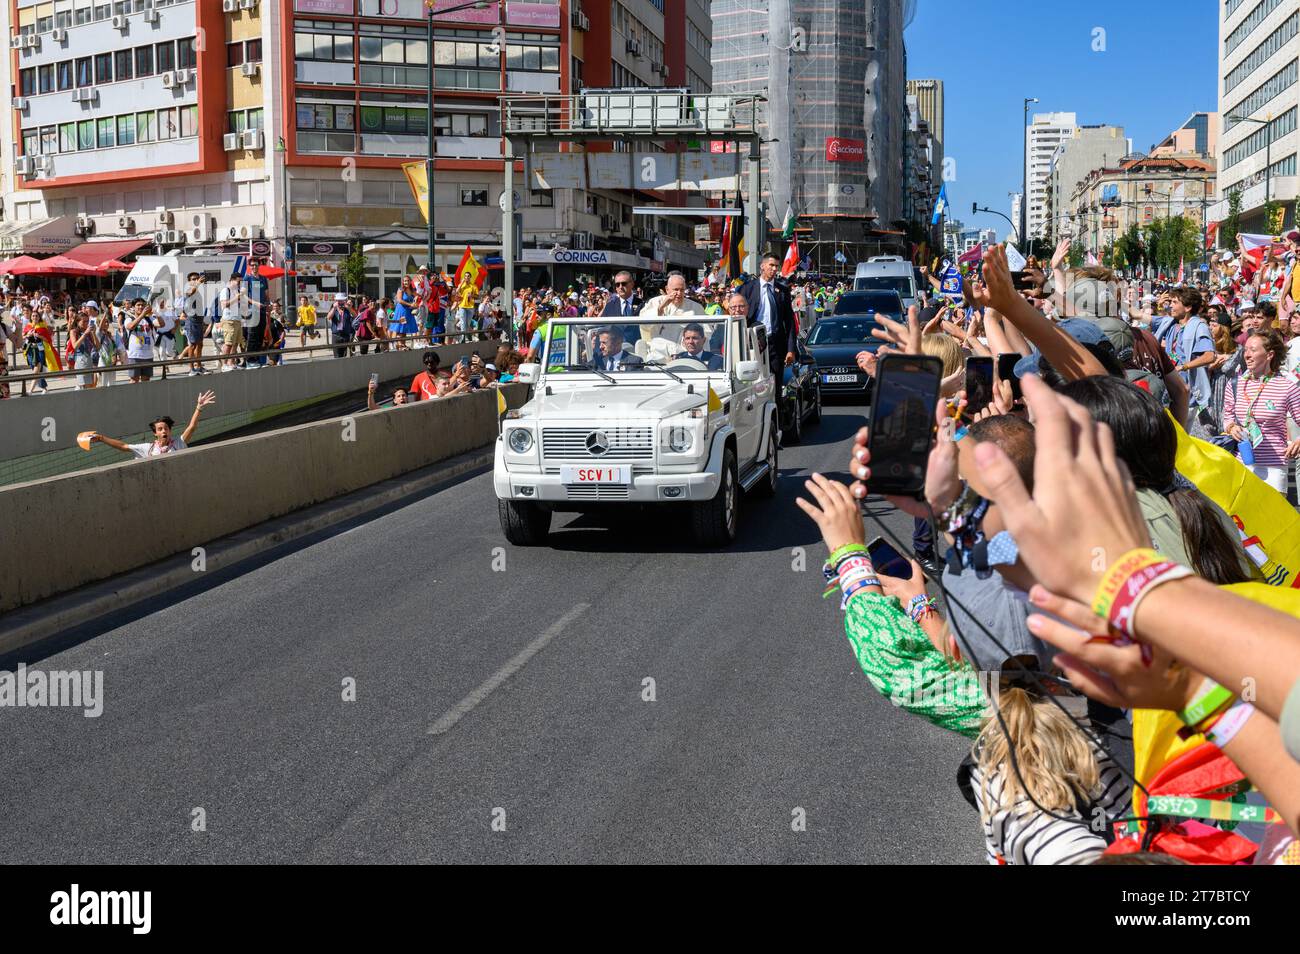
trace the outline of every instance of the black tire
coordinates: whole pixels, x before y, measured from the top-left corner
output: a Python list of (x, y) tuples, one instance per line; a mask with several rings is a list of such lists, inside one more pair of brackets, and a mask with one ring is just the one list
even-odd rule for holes
[(518, 546), (536, 546), (544, 544), (548, 538), (551, 520), (551, 512), (534, 503), (498, 498), (500, 524), (503, 532), (509, 542)]
[(803, 435), (803, 426), (804, 408), (801, 396), (796, 395), (794, 408), (791, 417), (791, 427), (782, 433), (783, 442), (796, 444), (801, 442)]
[(812, 412), (809, 419), (811, 424), (815, 426), (821, 423), (822, 417), (822, 400), (819, 386), (814, 385), (815, 398)]
[(768, 454), (765, 459), (769, 465), (769, 473), (757, 484), (753, 486), (752, 491), (757, 497), (770, 498), (774, 496), (776, 492), (779, 472), (779, 452), (776, 431), (776, 421), (773, 420), (769, 429)]
[(736, 470), (735, 452), (729, 448), (724, 453), (722, 464), (722, 478), (717, 492), (713, 499), (691, 503), (691, 528), (693, 538), (697, 544), (708, 547), (725, 546), (734, 541), (738, 522), (738, 511), (740, 499), (740, 491)]

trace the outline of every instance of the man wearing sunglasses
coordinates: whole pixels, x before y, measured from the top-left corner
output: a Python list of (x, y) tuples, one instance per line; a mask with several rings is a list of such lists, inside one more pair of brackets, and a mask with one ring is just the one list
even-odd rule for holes
[(635, 297), (635, 285), (633, 277), (630, 272), (620, 271), (614, 277), (614, 286), (615, 294), (610, 297), (601, 313), (601, 317), (631, 317), (639, 314), (642, 306), (641, 300)]

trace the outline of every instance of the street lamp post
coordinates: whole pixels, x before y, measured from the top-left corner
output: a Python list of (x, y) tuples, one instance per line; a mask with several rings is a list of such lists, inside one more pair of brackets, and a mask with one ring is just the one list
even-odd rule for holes
[(426, 89), (428, 110), (426, 131), (427, 136), (426, 178), (427, 200), (427, 250), (426, 261), (429, 271), (429, 281), (433, 280), (438, 273), (435, 266), (436, 253), (434, 175), (436, 152), (436, 141), (434, 115), (434, 47), (435, 41), (434, 20), (435, 14), (442, 15), (468, 9), (486, 9), (490, 4), (485, 0), (476, 0), (449, 7), (436, 8), (438, 0), (425, 0), (427, 35), (427, 82)]
[(1022, 130), (1022, 190), (1021, 194), (1020, 223), (1018, 233), (1020, 244), (1027, 252), (1028, 247), (1027, 234), (1027, 212), (1028, 202), (1027, 187), (1028, 163), (1027, 154), (1028, 138), (1027, 134), (1028, 122), (1028, 106), (1032, 103), (1039, 103), (1038, 98), (1024, 98), (1023, 103)]
[[(980, 208), (977, 202), (972, 202), (972, 215), (982, 212), (991, 213), (1006, 219), (1011, 227), (1014, 233), (1017, 227), (1010, 217), (1002, 213), (987, 207)], [(1023, 200), (1022, 207), (1023, 209)]]
[(284, 223), (284, 254), (282, 263), (284, 271), (282, 278), (282, 320), (288, 328), (290, 326), (289, 305), (290, 262), (292, 258), (292, 251), (290, 234), (287, 145), (282, 135), (277, 141), (275, 149), (281, 156), (281, 173), (282, 207)]
[[(1263, 120), (1237, 115), (1229, 115), (1229, 119), (1238, 122), (1247, 122), (1257, 124), (1265, 127), (1266, 135), (1265, 188), (1265, 196), (1264, 205), (1267, 206), (1271, 199), (1271, 164), (1272, 114), (1268, 113)], [(1265, 221), (1266, 230), (1271, 223)]]

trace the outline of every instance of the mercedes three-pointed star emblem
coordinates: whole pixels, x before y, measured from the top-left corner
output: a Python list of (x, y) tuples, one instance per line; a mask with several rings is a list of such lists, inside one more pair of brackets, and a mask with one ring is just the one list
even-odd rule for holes
[(607, 436), (603, 431), (596, 430), (588, 434), (585, 441), (585, 445), (592, 456), (603, 456), (609, 449), (609, 440)]

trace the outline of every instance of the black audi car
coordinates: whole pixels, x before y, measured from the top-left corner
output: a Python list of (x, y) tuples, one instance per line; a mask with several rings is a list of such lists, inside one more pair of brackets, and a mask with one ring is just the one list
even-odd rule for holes
[(882, 315), (897, 321), (905, 320), (902, 300), (896, 291), (878, 290), (858, 290), (843, 293), (836, 301), (832, 313), (814, 325), (808, 335), (806, 344), (815, 361), (821, 393), (824, 398), (843, 397), (852, 399), (859, 403), (869, 403), (874, 380), (859, 369), (856, 363), (856, 355), (862, 351), (874, 352), (883, 341), (871, 334), (872, 329), (882, 327), (877, 316)]
[(821, 419), (821, 388), (819, 375), (813, 358), (802, 336), (797, 339), (796, 351), (797, 359), (794, 364), (784, 369), (783, 385), (779, 402), (780, 423), (784, 443), (797, 443), (802, 439), (804, 427), (817, 425)]

